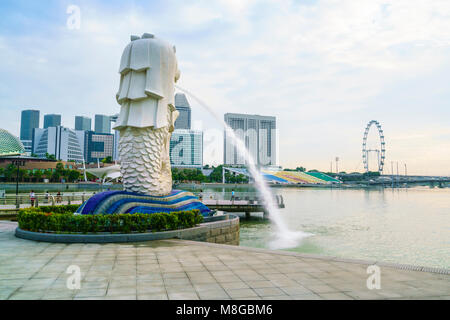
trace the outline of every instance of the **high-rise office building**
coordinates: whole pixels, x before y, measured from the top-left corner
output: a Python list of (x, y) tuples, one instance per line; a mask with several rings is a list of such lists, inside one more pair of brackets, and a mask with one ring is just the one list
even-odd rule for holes
[(175, 106), (178, 111), (179, 111), (179, 115), (176, 121), (175, 122), (175, 129), (191, 129), (191, 108), (185, 94), (181, 93), (176, 93), (175, 96)]
[[(224, 117), (226, 123), (234, 132), (234, 134), (244, 142), (246, 147), (249, 151), (256, 165), (265, 166), (277, 166), (276, 135), (276, 118), (268, 116), (226, 113)], [(244, 165), (248, 164), (244, 156), (234, 144), (233, 140), (225, 131), (224, 138), (224, 163), (228, 165)]]
[(202, 168), (203, 164), (203, 132), (201, 131), (190, 130), (180, 129), (176, 129), (172, 134), (170, 142), (170, 159), (172, 167), (187, 168)]
[(44, 129), (51, 127), (54, 127), (61, 126), (61, 115), (55, 114), (46, 114), (48, 115), (44, 115)]
[(95, 129), (94, 129), (96, 133), (103, 133), (110, 134), (111, 132), (111, 127), (110, 116), (97, 114), (95, 116)]
[(86, 131), (85, 134), (84, 145), (84, 149), (85, 161), (88, 163), (100, 161), (105, 158), (109, 157), (113, 158), (114, 148), (114, 135), (105, 133), (99, 133), (91, 131)]
[(60, 126), (55, 127), (49, 127), (44, 129), (36, 128), (34, 130), (33, 147), (33, 153), (37, 155), (40, 158), (45, 158), (46, 154), (54, 155), (57, 160), (68, 161), (74, 161), (79, 162), (83, 161), (84, 156), (83, 151), (85, 141), (84, 140), (84, 131), (76, 131)]
[(75, 130), (91, 131), (91, 118), (86, 117), (82, 116), (75, 116)]
[(25, 150), (28, 154), (32, 154), (32, 150), (33, 128), (39, 128), (40, 116), (40, 110), (23, 110), (21, 113), (20, 137), (22, 143), (25, 148)]
[(35, 128), (39, 128), (40, 112), (39, 110), (23, 110), (21, 113), (21, 118), (20, 139), (23, 140), (32, 140), (33, 130)]

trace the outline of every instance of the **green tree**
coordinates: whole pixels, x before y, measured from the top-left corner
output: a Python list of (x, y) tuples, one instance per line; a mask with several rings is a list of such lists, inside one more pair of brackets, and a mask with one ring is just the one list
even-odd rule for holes
[(60, 162), (59, 161), (56, 165), (56, 167), (50, 174), (50, 178), (52, 182), (60, 182), (61, 178), (62, 178), (65, 176), (65, 172), (64, 165)]
[(101, 160), (102, 163), (106, 163), (108, 164), (113, 163), (112, 157), (110, 156), (107, 157)]
[(50, 179), (52, 175), (52, 170), (50, 169), (46, 169), (44, 172), (44, 174), (45, 178)]
[(19, 181), (23, 181), (29, 177), (29, 175), (28, 170), (23, 169), (19, 169)]
[(68, 176), (67, 177), (68, 181), (73, 182), (77, 181), (78, 180), (80, 176), (80, 172), (76, 170), (69, 170)]
[(42, 171), (40, 170), (36, 170), (33, 174), (33, 176), (36, 180), (36, 182), (39, 182), (41, 180), (42, 176)]
[(60, 173), (61, 174), (63, 173), (64, 169), (64, 165), (60, 162), (59, 161), (56, 165), (56, 171)]
[(196, 173), (195, 181), (203, 182), (207, 180), (207, 177), (204, 175), (203, 174), (201, 170), (197, 168)]
[(14, 176), (14, 178), (16, 177), (17, 167), (15, 165), (11, 164), (9, 164), (6, 169), (4, 173), (5, 175), (6, 181), (11, 181)]
[(60, 182), (61, 176), (61, 174), (59, 172), (55, 171), (53, 173), (52, 171), (51, 177), (52, 178), (50, 178), (52, 182)]
[(173, 181), (177, 181), (181, 180), (179, 178), (179, 172), (178, 168), (174, 168), (172, 167), (171, 169), (172, 173), (172, 177)]
[(223, 165), (221, 165), (217, 167), (213, 167), (213, 171), (209, 176), (210, 183), (211, 182), (222, 182), (222, 173)]
[(86, 172), (86, 178), (90, 181), (96, 180), (98, 178), (96, 177), (92, 174), (88, 172)]
[(46, 159), (51, 160), (56, 160), (56, 158), (54, 154), (52, 154), (46, 153), (45, 156)]

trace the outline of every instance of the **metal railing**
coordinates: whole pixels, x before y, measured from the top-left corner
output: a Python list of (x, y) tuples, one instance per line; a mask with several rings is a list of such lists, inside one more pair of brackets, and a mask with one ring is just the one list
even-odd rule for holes
[[(92, 196), (95, 193), (85, 192), (66, 192), (58, 194), (56, 193), (47, 193), (49, 194), (41, 193), (35, 193), (35, 199), (33, 203), (33, 206), (50, 205), (69, 204), (81, 204)], [(0, 198), (0, 209), (4, 209), (21, 208), (31, 207), (32, 205), (32, 200), (29, 194), (20, 194), (16, 196), (15, 194), (6, 194), (4, 198)]]
[[(59, 195), (56, 193), (35, 193), (35, 199), (33, 206), (59, 205), (66, 204), (81, 204), (83, 203), (95, 194), (95, 192), (64, 192)], [(240, 201), (244, 201), (249, 204), (264, 204), (264, 201), (259, 196), (258, 192), (235, 192), (234, 198), (231, 192), (219, 192), (210, 191), (200, 192), (197, 190), (192, 192), (206, 202), (219, 204), (221, 200), (234, 201), (231, 203), (239, 203)], [(32, 205), (31, 199), (29, 194), (22, 193), (17, 196), (14, 194), (6, 194), (4, 198), (0, 198), (0, 209), (10, 209), (31, 207)], [(279, 205), (284, 204), (282, 196), (275, 195), (274, 198)]]

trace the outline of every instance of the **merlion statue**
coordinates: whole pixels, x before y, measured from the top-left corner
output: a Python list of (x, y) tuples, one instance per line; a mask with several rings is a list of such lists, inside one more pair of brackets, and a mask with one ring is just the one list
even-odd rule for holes
[(131, 41), (123, 51), (119, 71), (120, 75), (120, 86), (116, 98), (121, 107), (121, 111), (114, 128), (120, 132), (119, 149), (120, 168), (123, 181), (124, 190), (110, 190), (98, 193), (88, 199), (77, 209), (77, 213), (85, 215), (110, 214), (151, 214), (157, 212), (171, 212), (197, 210), (205, 217), (214, 213), (192, 193), (181, 190), (172, 190), (172, 182), (170, 160), (169, 155), (171, 134), (174, 129), (174, 123), (178, 115), (174, 105), (174, 84), (179, 78), (175, 48), (164, 41), (146, 33), (142, 37), (132, 36)]
[(178, 115), (174, 105), (174, 84), (178, 79), (180, 75), (177, 64), (175, 47), (151, 34), (144, 33), (141, 38), (131, 35), (131, 42), (127, 45), (122, 54), (119, 72), (120, 76), (120, 85), (116, 98), (121, 107), (120, 114), (114, 128), (120, 132), (119, 149), (119, 157), (124, 189), (128, 191), (157, 196), (166, 196), (172, 191), (172, 180), (169, 154), (170, 146), (170, 138), (174, 128), (174, 123)]

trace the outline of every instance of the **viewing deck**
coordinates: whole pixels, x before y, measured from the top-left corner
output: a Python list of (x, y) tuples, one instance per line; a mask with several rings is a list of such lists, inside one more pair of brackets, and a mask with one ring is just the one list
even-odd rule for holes
[[(13, 233), (18, 224), (10, 222), (0, 222), (0, 300), (48, 300), (52, 299), (75, 300), (150, 300), (180, 300), (243, 299), (262, 300), (266, 299), (307, 300), (338, 299), (342, 300), (365, 299), (449, 299), (450, 278), (447, 270), (372, 261), (355, 260), (311, 255), (285, 251), (276, 251), (183, 240), (165, 240), (127, 244), (70, 244), (37, 242), (16, 238)], [(67, 268), (74, 265), (79, 266), (82, 275), (80, 289), (67, 289)], [(367, 288), (368, 266), (378, 265), (382, 284), (379, 289)]]
[[(205, 199), (201, 201), (211, 209), (214, 210), (229, 212), (245, 212), (247, 217), (253, 212), (263, 212), (265, 216), (268, 215), (263, 202), (259, 200), (219, 200)], [(276, 200), (278, 208), (285, 208), (283, 197), (281, 196), (276, 196)]]
[[(264, 202), (257, 198), (251, 199), (247, 196), (244, 200), (238, 197), (234, 200), (214, 199), (203, 199), (202, 202), (211, 209), (213, 210), (229, 212), (244, 212), (248, 218), (251, 212), (262, 212), (266, 217), (268, 214), (263, 203)], [(63, 195), (59, 197), (52, 196), (46, 199), (44, 195), (37, 195), (38, 202), (38, 206), (58, 205), (77, 204), (81, 205), (86, 200), (92, 196), (92, 194), (78, 194), (73, 193), (69, 194)], [(17, 214), (20, 208), (29, 208), (31, 205), (28, 196), (23, 196), (19, 197), (19, 208), (17, 206), (15, 197), (9, 196), (8, 199), (3, 199), (3, 202), (0, 202), (0, 219), (7, 219), (14, 218)], [(278, 208), (284, 208), (285, 206), (283, 197), (278, 194), (275, 198)]]

